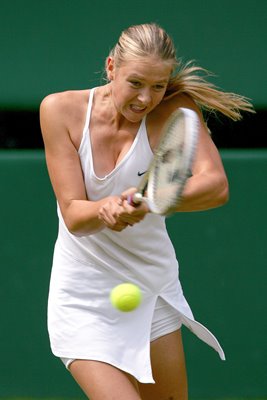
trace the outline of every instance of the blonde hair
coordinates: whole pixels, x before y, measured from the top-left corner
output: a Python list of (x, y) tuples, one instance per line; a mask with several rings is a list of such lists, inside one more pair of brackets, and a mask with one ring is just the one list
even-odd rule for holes
[(108, 56), (113, 57), (115, 65), (119, 67), (122, 63), (139, 58), (155, 57), (169, 63), (172, 67), (172, 73), (166, 91), (164, 98), (166, 99), (177, 94), (184, 94), (188, 95), (198, 104), (201, 109), (215, 112), (219, 112), (234, 120), (238, 120), (242, 118), (241, 111), (250, 112), (254, 112), (253, 107), (246, 97), (234, 93), (224, 92), (208, 81), (206, 77), (210, 75), (208, 71), (196, 65), (191, 61), (184, 64), (177, 58), (174, 44), (170, 36), (159, 25), (152, 23), (132, 26), (122, 32), (117, 43)]

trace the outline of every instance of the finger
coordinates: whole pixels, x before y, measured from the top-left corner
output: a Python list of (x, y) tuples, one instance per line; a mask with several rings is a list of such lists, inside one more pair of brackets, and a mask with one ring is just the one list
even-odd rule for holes
[(98, 217), (105, 225), (113, 225), (117, 222), (113, 215), (111, 214), (109, 210), (108, 210), (104, 207), (103, 207), (99, 210)]
[(116, 223), (115, 225), (109, 226), (107, 227), (110, 229), (114, 231), (120, 232), (129, 226), (129, 224), (127, 223)]
[(123, 206), (128, 213), (134, 216), (139, 216), (144, 215), (150, 211), (147, 204), (145, 202), (141, 202), (138, 206), (139, 207), (134, 206), (130, 204), (129, 204), (127, 200), (124, 200), (123, 202)]
[(128, 197), (134, 195), (132, 194), (136, 193), (137, 189), (134, 187), (132, 187), (121, 193), (121, 199), (123, 200), (127, 200)]

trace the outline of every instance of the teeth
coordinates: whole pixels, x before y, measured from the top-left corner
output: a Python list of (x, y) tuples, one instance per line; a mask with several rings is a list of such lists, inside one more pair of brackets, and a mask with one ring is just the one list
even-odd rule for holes
[(141, 107), (134, 105), (132, 105), (131, 108), (135, 111), (144, 111), (145, 109), (145, 107)]

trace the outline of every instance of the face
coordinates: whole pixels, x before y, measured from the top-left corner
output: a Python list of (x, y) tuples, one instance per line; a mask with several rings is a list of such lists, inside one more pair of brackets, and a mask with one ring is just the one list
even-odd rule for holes
[(154, 109), (161, 101), (165, 93), (171, 72), (171, 65), (158, 59), (150, 58), (125, 62), (119, 67), (115, 67), (112, 59), (109, 59), (107, 69), (109, 78), (111, 82), (112, 99), (116, 109), (120, 113), (127, 119), (132, 122), (138, 122), (148, 113)]

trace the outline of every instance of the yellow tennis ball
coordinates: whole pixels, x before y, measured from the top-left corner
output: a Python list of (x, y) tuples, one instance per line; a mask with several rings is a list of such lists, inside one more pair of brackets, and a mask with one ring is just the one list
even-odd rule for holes
[(119, 310), (123, 312), (127, 312), (132, 311), (137, 308), (140, 304), (142, 300), (142, 295), (141, 291), (138, 286), (135, 285), (130, 283), (123, 283), (113, 288), (110, 294), (110, 299), (113, 306)]

